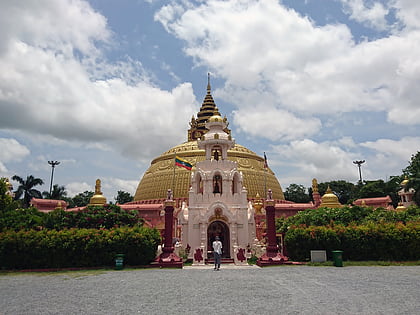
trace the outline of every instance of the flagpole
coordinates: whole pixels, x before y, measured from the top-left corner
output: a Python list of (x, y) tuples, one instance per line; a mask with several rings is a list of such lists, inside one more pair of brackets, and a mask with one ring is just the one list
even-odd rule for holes
[(174, 153), (173, 166), (173, 171), (172, 188), (172, 192), (174, 198), (175, 196), (175, 178), (176, 162), (176, 153)]
[(268, 167), (267, 160), (265, 152), (264, 153), (264, 169), (265, 173), (264, 180), (264, 198), (268, 198), (266, 197), (267, 195), (267, 175)]

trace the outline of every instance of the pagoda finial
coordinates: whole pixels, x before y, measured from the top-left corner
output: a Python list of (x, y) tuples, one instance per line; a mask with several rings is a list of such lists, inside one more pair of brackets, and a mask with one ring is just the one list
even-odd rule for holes
[(207, 88), (207, 92), (209, 95), (211, 91), (210, 78), (210, 72), (208, 72), (208, 83)]

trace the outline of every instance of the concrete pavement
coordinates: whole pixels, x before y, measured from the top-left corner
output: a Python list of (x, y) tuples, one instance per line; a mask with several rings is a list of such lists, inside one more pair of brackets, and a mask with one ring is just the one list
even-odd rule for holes
[(259, 268), (255, 266), (238, 267), (224, 264), (219, 272), (213, 271), (213, 266), (193, 266), (182, 269), (142, 269), (115, 271), (95, 271), (52, 273), (36, 273), (4, 274), (0, 275), (0, 314), (208, 314), (412, 314), (418, 314), (420, 310), (420, 266), (390, 267), (346, 267), (342, 268), (328, 267), (288, 266)]

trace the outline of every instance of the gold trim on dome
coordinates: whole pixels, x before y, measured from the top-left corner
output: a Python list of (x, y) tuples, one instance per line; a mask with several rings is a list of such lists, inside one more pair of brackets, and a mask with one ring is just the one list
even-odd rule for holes
[[(195, 166), (197, 162), (205, 160), (205, 151), (198, 148), (197, 141), (189, 141), (172, 148), (153, 160), (150, 167), (145, 173), (138, 186), (135, 194), (134, 201), (165, 198), (167, 189), (172, 188), (174, 161), (175, 154)], [(264, 187), (266, 182), (266, 187), (272, 189), (274, 199), (284, 200), (283, 190), (274, 174), (270, 169), (266, 172), (264, 168), (264, 158), (259, 156), (254, 152), (239, 144), (235, 144), (234, 148), (228, 151), (228, 159), (238, 163), (238, 171), (243, 172), (243, 184), (248, 192), (248, 196), (255, 196), (258, 192), (261, 197), (265, 195)], [(182, 168), (176, 168), (174, 198), (187, 198), (190, 186), (191, 172)]]

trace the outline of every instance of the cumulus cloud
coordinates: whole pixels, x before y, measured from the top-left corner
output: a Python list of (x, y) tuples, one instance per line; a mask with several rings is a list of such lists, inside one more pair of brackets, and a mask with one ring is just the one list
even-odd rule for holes
[(389, 28), (386, 18), (386, 16), (389, 12), (389, 9), (382, 3), (378, 1), (370, 2), (372, 1), (356, 0), (340, 0), (343, 4), (345, 13), (349, 14), (350, 18), (369, 27), (371, 27), (380, 30), (385, 30)]
[(67, 141), (77, 141), (107, 148), (111, 147), (129, 156), (140, 158), (150, 157), (182, 139), (180, 135), (175, 135), (171, 130), (185, 128), (185, 121), (173, 119), (176, 114), (188, 118), (195, 110), (195, 98), (190, 83), (180, 84), (169, 91), (162, 90), (151, 83), (140, 62), (129, 60), (110, 63), (102, 55), (102, 47), (109, 44), (112, 33), (107, 27), (106, 19), (83, 1), (45, 1), (27, 1), (21, 5), (17, 2), (3, 2), (0, 6), (0, 82), (0, 125), (4, 128), (25, 130), (30, 133), (50, 136)]
[(114, 178), (110, 177), (111, 178), (104, 178), (102, 185), (104, 193), (105, 194), (110, 197), (109, 201), (115, 202), (115, 197), (116, 197), (119, 190), (127, 192), (134, 196), (137, 186), (139, 182), (138, 180), (130, 180), (118, 178)]
[(379, 139), (375, 141), (369, 141), (361, 143), (360, 145), (371, 150), (375, 151), (377, 155), (386, 157), (390, 160), (401, 160), (409, 162), (412, 155), (416, 153), (420, 148), (420, 137), (404, 137), (399, 140), (383, 139)]
[(389, 139), (379, 139), (375, 141), (369, 141), (357, 143), (350, 137), (345, 137), (332, 141), (317, 142), (309, 139), (292, 141), (286, 145), (277, 145), (272, 147), (270, 163), (285, 173), (277, 175), (283, 185), (293, 183), (303, 183), (309, 187), (311, 178), (316, 178), (321, 182), (335, 180), (345, 180), (351, 182), (356, 182), (359, 178), (357, 166), (352, 162), (358, 160), (366, 160), (362, 167), (362, 175), (364, 180), (373, 180), (380, 179), (387, 180), (390, 176), (397, 175), (401, 175), (403, 167), (408, 166), (412, 155), (415, 154), (420, 146), (420, 137), (404, 137), (400, 139), (393, 140)]
[(272, 109), (264, 110), (257, 110), (238, 112), (240, 111), (234, 111), (234, 122), (238, 127), (239, 130), (247, 133), (254, 137), (264, 137), (274, 141), (280, 140), (287, 141), (285, 140), (300, 139), (312, 135), (318, 132), (321, 126), (319, 119), (309, 117), (304, 119), (297, 117), (288, 111)]
[(10, 138), (0, 138), (0, 173), (6, 173), (8, 170), (5, 163), (13, 161), (16, 162), (21, 161), (22, 159), (30, 154), (30, 150), (26, 146), (19, 143), (16, 139)]
[[(303, 121), (311, 114), (315, 116), (332, 116), (340, 113), (358, 111), (386, 112), (388, 121), (399, 124), (420, 124), (420, 109), (417, 101), (420, 97), (420, 91), (416, 86), (420, 79), (420, 70), (418, 58), (420, 51), (420, 30), (410, 18), (414, 13), (409, 13), (410, 9), (420, 9), (420, 2), (396, 1), (385, 5), (375, 2), (369, 6), (364, 2), (346, 1), (355, 16), (357, 10), (364, 12), (360, 19), (371, 21), (377, 27), (384, 27), (384, 17), (389, 10), (394, 9), (401, 25), (392, 35), (375, 40), (357, 42), (346, 25), (337, 23), (318, 26), (309, 19), (273, 0), (257, 1), (231, 1), (189, 2), (183, 6), (178, 3), (165, 6), (154, 17), (171, 33), (185, 42), (185, 53), (193, 58), (196, 64), (208, 67), (218, 76), (226, 80), (225, 86), (215, 93), (238, 107), (235, 113), (235, 121), (242, 130), (247, 113), (258, 104), (263, 104), (259, 109), (270, 113), (277, 111), (277, 116), (283, 116), (285, 111), (295, 119)], [(284, 128), (288, 134), (284, 135), (282, 128), (277, 126), (278, 134), (283, 134), (286, 139), (292, 137), (293, 128)], [(273, 139), (273, 134), (265, 133), (269, 139)], [(312, 124), (317, 120), (313, 118), (308, 120)], [(253, 133), (252, 128), (247, 128), (248, 133)]]
[(84, 182), (71, 182), (65, 185), (68, 197), (73, 197), (78, 194), (87, 191), (94, 191), (94, 185), (89, 185), (88, 183)]
[(304, 176), (307, 181), (313, 178), (317, 178), (320, 182), (341, 179), (347, 180), (353, 182), (357, 180), (357, 173), (352, 162), (357, 157), (356, 153), (347, 151), (346, 149), (336, 144), (329, 142), (324, 142), (318, 143), (309, 139), (293, 141), (286, 145), (273, 146), (273, 152), (277, 159), (289, 161), (288, 164), (297, 169), (300, 174), (298, 177)]

